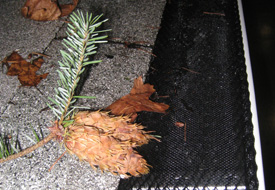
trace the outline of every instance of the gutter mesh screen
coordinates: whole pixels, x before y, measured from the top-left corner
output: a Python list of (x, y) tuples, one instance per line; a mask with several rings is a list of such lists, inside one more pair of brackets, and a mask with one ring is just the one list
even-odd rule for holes
[[(118, 190), (135, 189), (216, 189), (255, 190), (259, 187), (256, 175), (257, 167), (255, 161), (254, 139), (252, 126), (246, 69), (243, 48), (237, 0), (211, 0), (207, 1), (199, 0), (172, 0), (167, 2), (163, 15), (162, 22), (153, 52), (158, 57), (152, 57), (150, 67), (146, 81), (155, 87), (157, 94), (151, 97), (155, 101), (163, 102), (171, 106), (166, 114), (143, 112), (139, 115), (137, 122), (147, 126), (147, 131), (153, 131), (162, 137), (160, 142), (151, 141), (148, 145), (142, 146), (138, 150), (147, 160), (149, 164), (153, 167), (148, 175), (139, 178), (121, 179)], [(185, 123), (185, 127), (176, 127), (175, 122)]]

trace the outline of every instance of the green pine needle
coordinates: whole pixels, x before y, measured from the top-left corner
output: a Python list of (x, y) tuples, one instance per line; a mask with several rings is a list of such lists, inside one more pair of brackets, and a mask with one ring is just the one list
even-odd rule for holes
[(84, 72), (85, 66), (101, 62), (101, 60), (89, 60), (89, 56), (96, 54), (96, 44), (101, 43), (105, 43), (106, 36), (99, 36), (99, 33), (105, 32), (110, 30), (95, 30), (108, 20), (99, 21), (102, 15), (97, 16), (93, 18), (92, 15), (87, 13), (85, 17), (82, 12), (78, 11), (77, 13), (72, 13), (70, 17), (71, 24), (68, 24), (67, 39), (64, 39), (63, 44), (67, 49), (67, 51), (60, 50), (60, 52), (63, 60), (58, 62), (60, 67), (59, 70), (57, 70), (59, 77), (58, 83), (59, 87), (55, 89), (56, 94), (54, 98), (49, 98), (50, 101), (56, 105), (54, 106), (48, 105), (57, 117), (60, 124), (73, 112), (76, 107), (72, 106), (77, 98), (93, 98), (95, 97), (83, 96), (74, 96), (75, 90), (77, 86), (80, 79), (80, 75)]
[(90, 99), (95, 99), (97, 97), (91, 96), (74, 96), (72, 97), (77, 98)]
[(32, 126), (31, 126), (33, 134), (34, 134), (37, 144), (40, 140), (40, 139), (38, 135)]
[(17, 148), (16, 147), (16, 142), (14, 142), (14, 137), (6, 134), (2, 135), (0, 133), (0, 159), (5, 158), (6, 158), (11, 155), (15, 153), (15, 152), (17, 153), (19, 152)]

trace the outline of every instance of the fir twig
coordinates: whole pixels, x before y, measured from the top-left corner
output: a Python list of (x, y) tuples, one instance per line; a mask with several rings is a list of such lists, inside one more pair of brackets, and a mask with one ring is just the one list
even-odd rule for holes
[[(72, 106), (75, 102), (77, 98), (93, 98), (95, 97), (79, 96), (74, 96), (75, 90), (77, 86), (80, 79), (80, 75), (84, 72), (85, 66), (101, 62), (101, 60), (94, 60), (90, 61), (88, 56), (94, 55), (97, 49), (96, 44), (101, 43), (108, 42), (104, 40), (108, 36), (99, 36), (99, 33), (105, 32), (110, 30), (104, 30), (98, 31), (96, 30), (102, 23), (108, 20), (99, 21), (102, 15), (97, 16), (93, 18), (92, 15), (87, 13), (85, 17), (82, 12), (78, 11), (77, 13), (72, 13), (70, 17), (71, 23), (68, 24), (68, 33), (67, 31), (68, 38), (64, 40), (63, 45), (68, 49), (65, 51), (61, 50), (62, 59), (59, 63), (59, 70), (57, 70), (60, 79), (58, 81), (58, 88), (54, 88), (56, 93), (55, 98), (49, 98), (51, 102), (53, 102), (55, 106), (48, 104), (48, 106), (52, 109), (53, 113), (57, 116), (59, 126), (64, 125), (64, 127), (73, 122), (70, 119), (68, 122), (64, 120), (73, 112), (76, 107)], [(18, 158), (30, 153), (31, 152), (44, 145), (57, 136), (55, 133), (51, 133), (43, 139), (33, 146), (26, 149), (16, 154), (11, 155), (4, 159), (0, 159), (0, 163), (1, 163)]]
[[(101, 62), (101, 60), (97, 60), (89, 61), (89, 56), (95, 54), (97, 48), (95, 44), (107, 42), (103, 40), (108, 36), (98, 36), (99, 33), (105, 31), (99, 31), (95, 30), (104, 22), (108, 19), (98, 22), (98, 21), (102, 15), (97, 16), (93, 19), (91, 15), (86, 14), (86, 19), (80, 11), (78, 14), (74, 13), (72, 14), (70, 19), (72, 24), (68, 24), (68, 38), (64, 40), (64, 46), (67, 47), (68, 52), (61, 50), (62, 59), (63, 60), (59, 62), (60, 70), (57, 71), (59, 75), (58, 88), (55, 89), (56, 94), (54, 99), (49, 98), (55, 105), (55, 107), (49, 106), (57, 117), (60, 125), (61, 125), (65, 118), (67, 118), (70, 114), (75, 108), (71, 105), (76, 101), (76, 97), (77, 98), (88, 98), (84, 96), (74, 96), (74, 93), (80, 78), (80, 76), (84, 71), (87, 65)], [(93, 97), (87, 97), (92, 99)]]

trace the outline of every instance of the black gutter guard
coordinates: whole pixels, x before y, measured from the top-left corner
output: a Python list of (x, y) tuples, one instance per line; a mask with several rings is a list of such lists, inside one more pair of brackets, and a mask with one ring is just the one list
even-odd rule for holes
[[(166, 115), (162, 114), (145, 112), (140, 114), (138, 121), (147, 127), (149, 131), (156, 131), (156, 134), (161, 136), (161, 142), (152, 142), (142, 147), (138, 150), (153, 167), (148, 175), (139, 178), (121, 179), (118, 190), (137, 189), (182, 189), (186, 190), (197, 189), (215, 189), (254, 190), (258, 189), (258, 181), (256, 175), (257, 168), (255, 158), (253, 127), (251, 120), (251, 116), (247, 78), (237, 0), (168, 0), (164, 12), (162, 22), (153, 52), (158, 57), (152, 57), (150, 68), (146, 81), (154, 86), (157, 92), (153, 99), (171, 105)], [(176, 122), (185, 123), (183, 127), (175, 126)]]

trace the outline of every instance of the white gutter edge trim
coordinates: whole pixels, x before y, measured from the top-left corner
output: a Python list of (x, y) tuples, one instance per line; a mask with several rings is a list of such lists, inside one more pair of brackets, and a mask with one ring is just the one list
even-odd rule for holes
[(258, 120), (256, 102), (254, 85), (253, 81), (253, 77), (251, 65), (250, 58), (248, 43), (246, 30), (244, 17), (242, 4), (241, 0), (238, 0), (238, 5), (240, 17), (241, 27), (243, 40), (245, 59), (247, 70), (248, 79), (249, 93), (249, 98), (251, 103), (252, 121), (253, 126), (253, 131), (255, 139), (256, 160), (257, 167), (257, 176), (259, 183), (259, 190), (265, 190), (264, 172), (263, 167), (262, 155), (260, 137), (259, 127)]

